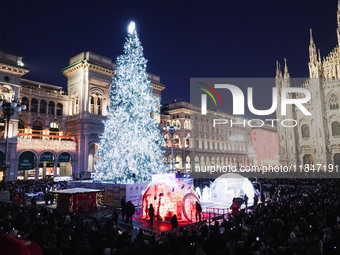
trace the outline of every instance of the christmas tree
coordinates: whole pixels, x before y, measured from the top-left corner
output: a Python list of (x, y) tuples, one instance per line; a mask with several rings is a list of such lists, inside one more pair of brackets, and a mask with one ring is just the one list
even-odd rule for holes
[(142, 46), (135, 28), (135, 24), (131, 22), (128, 29), (128, 37), (124, 45), (124, 54), (117, 58), (116, 65), (115, 76), (111, 84), (110, 97), (110, 105), (108, 108), (108, 117), (104, 124), (104, 129), (96, 156), (98, 159), (95, 166), (95, 175), (94, 180), (99, 181), (104, 181), (116, 183), (127, 183), (146, 182), (151, 180), (151, 175), (165, 171), (161, 148), (164, 142), (157, 124), (156, 120), (151, 117), (151, 113), (159, 113), (160, 102), (158, 97), (152, 96), (152, 85), (146, 72), (146, 66), (147, 60), (144, 58)]

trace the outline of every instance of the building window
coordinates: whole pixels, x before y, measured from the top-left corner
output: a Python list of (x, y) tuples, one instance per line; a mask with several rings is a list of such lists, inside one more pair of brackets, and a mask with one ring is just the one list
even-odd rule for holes
[(38, 106), (38, 100), (34, 98), (31, 100), (31, 112), (37, 112)]
[(40, 103), (40, 113), (42, 113), (46, 114), (46, 110), (47, 102), (45, 100), (41, 100)]
[(339, 108), (338, 98), (335, 94), (331, 94), (329, 101), (329, 109), (332, 110), (338, 110)]
[(78, 95), (75, 99), (75, 113), (78, 114), (79, 112), (79, 100)]
[(94, 101), (95, 101), (93, 96), (91, 96), (90, 99), (90, 113), (93, 114), (94, 114), (94, 103), (95, 105)]
[(306, 124), (302, 125), (301, 128), (302, 138), (308, 138), (310, 137), (309, 126)]
[(334, 123), (333, 121), (331, 125), (332, 129), (332, 135), (335, 136), (340, 136), (340, 123), (336, 121), (334, 121)]
[(50, 125), (49, 134), (52, 135), (59, 135), (59, 125), (55, 122), (51, 122)]
[(29, 102), (27, 98), (25, 97), (24, 96), (21, 100), (21, 104), (24, 105), (26, 105), (26, 109), (23, 111), (28, 111), (29, 110), (28, 105), (29, 107)]
[(52, 101), (50, 101), (48, 105), (48, 114), (53, 115), (54, 115), (55, 109), (55, 103)]
[(57, 103), (57, 114), (58, 116), (62, 116), (63, 114), (63, 104), (59, 103)]
[(23, 120), (19, 119), (18, 126), (18, 133), (24, 133), (25, 129), (25, 124)]
[[(32, 134), (37, 134), (42, 135), (42, 131), (43, 127), (41, 122), (39, 121), (34, 121), (32, 125)], [(39, 136), (34, 136), (31, 138), (36, 138), (41, 139), (41, 137)]]
[(98, 115), (102, 115), (101, 102), (101, 98), (97, 98), (97, 109)]

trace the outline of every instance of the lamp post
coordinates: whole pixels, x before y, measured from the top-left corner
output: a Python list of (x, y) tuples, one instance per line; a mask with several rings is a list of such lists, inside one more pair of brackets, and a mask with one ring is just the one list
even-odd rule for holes
[(176, 131), (180, 130), (180, 126), (174, 125), (175, 126), (170, 126), (169, 124), (165, 126), (163, 126), (163, 130), (169, 132), (171, 136), (171, 147), (172, 163), (172, 173), (174, 170), (174, 164), (173, 147), (173, 136)]
[(3, 177), (3, 181), (6, 181), (7, 175), (7, 169), (11, 168), (10, 167), (10, 164), (8, 160), (8, 145), (9, 129), (9, 125), (11, 117), (15, 112), (19, 112), (26, 109), (26, 105), (19, 105), (18, 103), (18, 99), (15, 99), (8, 101), (2, 98), (0, 100), (0, 106), (2, 110), (3, 116), (2, 114), (2, 118), (6, 118), (6, 128), (5, 147), (5, 156), (3, 164), (3, 171), (4, 169)]

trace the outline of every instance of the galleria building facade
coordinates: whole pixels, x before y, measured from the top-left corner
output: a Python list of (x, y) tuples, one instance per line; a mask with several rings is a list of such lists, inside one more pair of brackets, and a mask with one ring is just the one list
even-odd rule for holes
[[(114, 72), (114, 63), (110, 59), (91, 52), (83, 52), (71, 58), (68, 66), (62, 70), (67, 79), (67, 92), (63, 91), (63, 87), (24, 79), (23, 76), (31, 70), (22, 64), (22, 57), (4, 52), (0, 52), (0, 91), (3, 102), (11, 102), (16, 99), (22, 105), (26, 105), (26, 109), (18, 113), (14, 111), (10, 119), (8, 131), (6, 117), (0, 118), (0, 178), (5, 174), (7, 180), (49, 178), (60, 176), (72, 176), (76, 178), (89, 178), (94, 171), (95, 155), (104, 126), (102, 122), (106, 119), (110, 85)], [(231, 128), (226, 127), (212, 128), (212, 118), (233, 118), (224, 113), (209, 110), (207, 115), (193, 118), (193, 113), (201, 111), (183, 100), (163, 105), (159, 115), (153, 116), (158, 122), (166, 143), (164, 149), (164, 160), (169, 170), (187, 172), (191, 170), (194, 165), (209, 166), (245, 164), (251, 164), (257, 160), (252, 147), (252, 130), (248, 127)], [(169, 133), (163, 130), (162, 126), (169, 125), (180, 125), (180, 129), (173, 135), (174, 147), (174, 166), (172, 170), (171, 138)], [(154, 96), (161, 97), (161, 93), (165, 86), (161, 84), (158, 76), (149, 74), (153, 89)], [(274, 157), (266, 159), (261, 158), (262, 163), (277, 163)], [(7, 160), (5, 162), (6, 140), (8, 134)], [(233, 136), (241, 137), (241, 140), (231, 140)], [(274, 129), (270, 133), (277, 134)]]

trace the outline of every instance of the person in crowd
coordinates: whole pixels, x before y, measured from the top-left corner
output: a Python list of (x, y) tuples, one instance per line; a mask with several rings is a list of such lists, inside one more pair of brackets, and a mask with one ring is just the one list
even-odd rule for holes
[(248, 202), (249, 198), (248, 198), (247, 194), (245, 194), (243, 200), (244, 198), (244, 201), (246, 209), (248, 208)]
[(149, 224), (152, 226), (153, 225), (154, 215), (154, 211), (153, 204), (150, 204), (149, 211), (148, 209), (148, 214), (150, 218), (149, 220)]
[(196, 209), (196, 216), (195, 214), (196, 218), (196, 222), (199, 218), (199, 221), (201, 221), (201, 218), (202, 208), (199, 202), (197, 200), (195, 205)]
[(121, 215), (123, 220), (124, 220), (126, 212), (126, 198), (124, 195), (121, 200)]
[(255, 192), (253, 200), (253, 207), (256, 207), (258, 203), (259, 198), (257, 194)]
[(174, 214), (171, 219), (170, 221), (172, 230), (176, 229), (178, 226), (178, 222), (176, 214)]
[(135, 211), (135, 206), (131, 203), (133, 202), (129, 201), (126, 204), (126, 221), (124, 222), (132, 224), (132, 218)]
[(118, 212), (116, 208), (114, 208), (112, 214), (112, 219), (116, 227), (118, 224)]
[(231, 204), (230, 208), (232, 211), (231, 213), (234, 215), (238, 214), (239, 211), (241, 206), (233, 199), (232, 206)]
[(32, 196), (31, 200), (31, 204), (34, 206), (36, 206), (36, 200), (35, 196)]
[(48, 192), (46, 192), (45, 191), (44, 196), (45, 205), (48, 205), (50, 198), (50, 196)]

